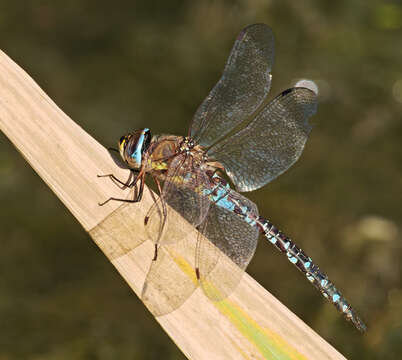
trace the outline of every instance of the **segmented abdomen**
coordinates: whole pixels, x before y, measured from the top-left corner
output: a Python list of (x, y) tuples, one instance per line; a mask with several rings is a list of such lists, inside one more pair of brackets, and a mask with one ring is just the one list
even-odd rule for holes
[(338, 311), (342, 313), (346, 319), (351, 321), (359, 331), (363, 332), (366, 330), (366, 326), (355, 312), (351, 306), (325, 274), (321, 272), (318, 266), (313, 263), (312, 259), (308, 256), (290, 239), (267, 220), (261, 217), (258, 217), (256, 224), (264, 236), (280, 251), (285, 254), (290, 262), (297, 267), (316, 288), (321, 292), (324, 297), (334, 304)]
[(215, 184), (211, 189), (205, 190), (204, 194), (207, 194), (215, 204), (235, 213), (251, 226), (257, 227), (262, 234), (280, 251), (286, 255), (289, 261), (299, 269), (306, 277), (321, 293), (328, 300), (343, 314), (346, 319), (352, 322), (359, 331), (364, 332), (367, 327), (355, 312), (351, 306), (324, 273), (322, 273), (317, 265), (313, 263), (312, 259), (290, 239), (267, 220), (258, 215), (256, 206), (254, 212), (251, 208), (250, 204), (245, 201), (241, 195), (231, 189), (228, 183), (223, 179), (216, 175), (212, 177)]

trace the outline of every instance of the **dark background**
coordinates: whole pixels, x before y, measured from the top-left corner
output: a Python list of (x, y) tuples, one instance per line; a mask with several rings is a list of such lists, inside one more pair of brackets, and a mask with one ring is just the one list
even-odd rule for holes
[[(155, 133), (185, 134), (193, 113), (218, 79), (235, 38), (244, 26), (257, 22), (269, 23), (276, 35), (276, 59), (271, 97), (301, 78), (313, 79), (319, 86), (321, 98), (314, 129), (300, 161), (272, 184), (248, 196), (259, 204), (260, 212), (292, 237), (325, 271), (368, 323), (368, 333), (362, 336), (336, 312), (272, 246), (262, 241), (248, 272), (349, 359), (398, 359), (402, 351), (401, 220), (402, 118), (402, 9), (400, 1), (339, 0), (335, 1), (250, 0), (226, 1), (31, 1), (4, 1), (0, 3), (0, 48), (25, 69), (63, 110), (105, 146), (114, 145), (120, 136), (130, 130), (147, 126)], [(184, 358), (73, 217), (33, 171), (4, 136), (0, 137), (0, 359), (180, 359)]]

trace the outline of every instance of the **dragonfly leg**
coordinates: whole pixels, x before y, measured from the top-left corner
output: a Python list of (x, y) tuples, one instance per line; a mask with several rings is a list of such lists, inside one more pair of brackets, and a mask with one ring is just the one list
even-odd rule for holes
[(158, 245), (156, 244), (154, 244), (154, 256), (152, 260), (152, 261), (156, 261), (157, 260), (158, 250)]
[(143, 172), (139, 174), (138, 175), (133, 181), (130, 185), (132, 184), (136, 185), (136, 184), (139, 178), (140, 181), (140, 186), (138, 194), (136, 194), (135, 202), (137, 202), (141, 201), (143, 193), (145, 181), (145, 172)]
[(135, 184), (135, 179), (130, 183), (124, 182), (119, 179), (112, 174), (105, 174), (103, 175), (97, 175), (98, 178), (109, 177), (111, 180), (120, 184), (123, 186), (122, 189), (126, 187), (132, 188)]
[(153, 205), (144, 218), (144, 225), (146, 226), (148, 223), (151, 214), (154, 207), (158, 207), (159, 209), (159, 203), (162, 209), (161, 213), (159, 210), (159, 212), (162, 218), (162, 222), (165, 223), (167, 215), (167, 210), (165, 202), (162, 199), (162, 188), (159, 179), (152, 175), (152, 177), (157, 187), (159, 193), (159, 197), (156, 199), (154, 195), (155, 194), (151, 192), (151, 196), (154, 202), (154, 204)]
[(135, 191), (133, 199), (123, 199), (119, 198), (111, 197), (104, 201), (105, 202), (98, 203), (99, 207), (104, 205), (110, 201), (117, 201), (131, 203), (136, 203), (140, 201), (141, 201), (144, 187), (145, 179), (145, 173), (142, 169), (137, 176), (135, 176), (132, 182), (128, 184), (123, 182), (117, 178), (112, 174), (100, 175), (96, 175), (99, 177), (108, 177), (114, 181), (116, 181), (123, 185), (125, 187), (132, 188), (133, 186), (137, 187), (137, 182), (140, 181), (140, 187), (139, 192)]
[(275, 227), (275, 226), (265, 219), (258, 217), (257, 224), (260, 230), (269, 241), (280, 251), (286, 254), (288, 260), (300, 270), (313, 285), (315, 287), (320, 291), (322, 295), (334, 305), (338, 311), (342, 313), (346, 319), (351, 321), (359, 331), (363, 332), (366, 331), (366, 326), (364, 323), (354, 311), (352, 307), (323, 272), (313, 262), (311, 258), (290, 239)]
[(111, 197), (109, 198), (103, 202), (98, 203), (99, 206), (103, 206), (104, 205), (110, 201), (115, 201), (131, 203), (135, 203), (140, 202), (136, 199), (124, 199)]

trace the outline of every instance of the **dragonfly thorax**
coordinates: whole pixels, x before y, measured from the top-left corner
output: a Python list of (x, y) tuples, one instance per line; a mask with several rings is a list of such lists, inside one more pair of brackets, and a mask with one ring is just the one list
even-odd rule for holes
[(151, 142), (151, 131), (147, 128), (137, 130), (121, 137), (118, 143), (120, 155), (130, 168), (137, 170), (141, 168), (142, 163), (143, 155), (148, 148)]
[(191, 151), (194, 147), (195, 146), (195, 142), (189, 137), (184, 137), (183, 141), (180, 146), (179, 151), (186, 154), (191, 155)]

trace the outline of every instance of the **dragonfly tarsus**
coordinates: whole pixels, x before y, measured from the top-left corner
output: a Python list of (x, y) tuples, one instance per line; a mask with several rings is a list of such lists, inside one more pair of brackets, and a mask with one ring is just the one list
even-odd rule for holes
[[(111, 197), (103, 202), (102, 203), (98, 203), (99, 206), (103, 206), (111, 200), (116, 201), (131, 203), (136, 203), (141, 201), (144, 187), (144, 175), (143, 173), (139, 173), (139, 174), (135, 176), (131, 183), (125, 183), (113, 175), (114, 174), (97, 175), (98, 178), (107, 177), (109, 177), (113, 182), (117, 182), (124, 186), (122, 187), (125, 188), (131, 188), (135, 186), (136, 189), (134, 194), (134, 198), (132, 199), (123, 199), (119, 198)], [(138, 179), (140, 182), (140, 187), (138, 193), (137, 190), (137, 185)]]
[(156, 261), (157, 260), (158, 250), (158, 245), (156, 244), (154, 244), (154, 256), (152, 260), (152, 261)]
[(124, 187), (123, 188), (129, 187), (130, 188), (134, 186), (136, 181), (136, 178), (134, 178), (134, 179), (131, 183), (127, 183), (122, 181), (116, 177), (112, 174), (106, 174), (102, 175), (97, 175), (98, 178), (109, 177), (111, 180), (120, 184)]
[(99, 206), (103, 206), (104, 205), (110, 201), (117, 201), (131, 203), (136, 203), (140, 201), (142, 199), (124, 199), (111, 197), (104, 201), (105, 202), (98, 203)]

